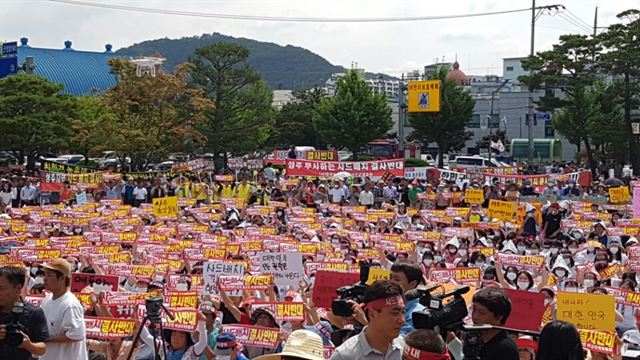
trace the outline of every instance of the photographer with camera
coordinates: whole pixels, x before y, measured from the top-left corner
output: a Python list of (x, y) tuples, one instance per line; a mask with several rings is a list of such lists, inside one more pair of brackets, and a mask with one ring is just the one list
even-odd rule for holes
[(420, 268), (417, 264), (409, 263), (397, 263), (392, 265), (390, 272), (390, 279), (399, 284), (402, 288), (406, 299), (404, 316), (405, 318), (405, 323), (401, 330), (401, 335), (405, 335), (416, 329), (413, 327), (412, 313), (422, 311), (426, 308), (420, 303), (420, 298), (419, 294), (412, 295), (423, 280), (423, 274)]
[(46, 315), (47, 325), (50, 337), (47, 343), (47, 350), (45, 355), (41, 356), (40, 360), (57, 360), (64, 359), (85, 360), (89, 357), (87, 353), (84, 314), (84, 308), (75, 295), (70, 292), (71, 272), (71, 266), (65, 259), (59, 258), (43, 265), (45, 273), (44, 280), (45, 289), (51, 292), (43, 301), (41, 308)]
[[(504, 326), (511, 312), (511, 303), (509, 298), (502, 288), (488, 287), (479, 290), (473, 295), (472, 302), (472, 320), (475, 325), (485, 325)], [(509, 337), (506, 331), (494, 329), (487, 329), (480, 332), (482, 343), (480, 354), (480, 359), (485, 360), (499, 359), (504, 360), (519, 360), (519, 352), (514, 340)]]
[(46, 342), (49, 336), (44, 313), (41, 309), (30, 304), (22, 301), (20, 294), (25, 283), (26, 275), (25, 269), (12, 266), (0, 267), (0, 354), (4, 357), (14, 360), (29, 360), (44, 354), (46, 350)]
[(404, 300), (402, 288), (396, 283), (389, 280), (378, 280), (364, 290), (364, 310), (368, 323), (358, 335), (350, 338), (337, 348), (332, 355), (331, 360), (371, 360), (375, 359), (400, 360), (402, 356), (403, 341), (398, 337), (404, 322)]

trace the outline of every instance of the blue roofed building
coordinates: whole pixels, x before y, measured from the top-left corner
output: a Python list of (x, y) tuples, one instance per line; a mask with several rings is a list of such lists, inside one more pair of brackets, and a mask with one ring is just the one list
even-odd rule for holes
[(107, 62), (109, 58), (118, 57), (112, 51), (112, 47), (109, 43), (105, 46), (106, 52), (80, 51), (73, 49), (71, 41), (65, 41), (63, 49), (56, 49), (37, 48), (29, 46), (27, 38), (22, 38), (17, 50), (18, 62), (19, 66), (25, 63), (26, 57), (33, 57), (34, 74), (46, 78), (50, 81), (64, 86), (62, 93), (77, 95), (85, 95), (100, 94), (116, 84), (116, 77), (111, 73)]

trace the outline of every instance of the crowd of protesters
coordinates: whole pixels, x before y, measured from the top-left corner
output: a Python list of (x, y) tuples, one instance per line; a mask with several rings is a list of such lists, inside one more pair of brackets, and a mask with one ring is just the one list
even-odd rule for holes
[[(573, 325), (555, 320), (557, 293), (610, 294), (612, 290), (638, 292), (636, 271), (640, 263), (637, 235), (640, 225), (633, 216), (631, 201), (610, 204), (609, 188), (627, 185), (632, 191), (633, 179), (619, 179), (602, 171), (587, 186), (563, 175), (534, 186), (525, 174), (519, 181), (481, 180), (450, 181), (389, 176), (378, 179), (368, 177), (290, 178), (268, 164), (265, 168), (239, 176), (202, 173), (172, 176), (159, 174), (149, 179), (112, 175), (99, 184), (66, 184), (55, 201), (45, 201), (37, 177), (26, 177), (20, 172), (4, 172), (0, 196), (0, 354), (12, 354), (11, 359), (126, 359), (131, 350), (135, 359), (151, 359), (155, 356), (172, 359), (463, 359), (463, 334), (458, 330), (445, 333), (413, 327), (412, 313), (428, 311), (417, 299), (404, 296), (419, 286), (434, 283), (433, 274), (442, 269), (480, 268), (466, 323), (502, 326), (510, 316), (512, 304), (504, 288), (544, 294), (545, 317), (540, 322), (540, 337), (514, 336), (500, 329), (482, 330), (480, 359), (593, 359), (620, 358), (627, 344), (638, 337), (638, 308), (616, 302), (615, 316), (616, 346), (612, 353), (583, 349), (579, 332)], [(302, 256), (304, 272), (298, 286), (244, 292), (232, 296), (220, 287), (219, 294), (198, 296), (197, 320), (192, 331), (160, 330), (155, 325), (136, 323), (135, 331), (118, 339), (93, 338), (85, 333), (85, 321), (93, 317), (119, 318), (124, 314), (104, 305), (104, 293), (97, 286), (86, 286), (81, 292), (86, 298), (70, 290), (73, 273), (108, 275), (119, 265), (158, 264), (153, 274), (121, 276), (114, 293), (147, 294), (201, 291), (206, 249), (225, 249), (220, 260), (245, 263), (245, 274), (261, 275), (258, 251), (244, 249), (244, 243), (262, 241), (261, 251), (285, 252), (283, 244), (310, 245), (315, 250)], [(388, 280), (377, 280), (366, 288), (362, 303), (351, 302), (353, 316), (339, 316), (313, 302), (316, 269), (338, 262), (346, 265), (346, 271), (357, 272), (359, 262), (388, 271)], [(244, 343), (224, 326), (232, 324), (277, 329), (280, 335), (275, 348)], [(283, 321), (269, 309), (251, 307), (257, 301), (304, 303), (304, 320)], [(523, 211), (511, 221), (491, 217), (491, 199), (521, 204)], [(117, 253), (130, 255), (117, 263), (97, 261), (93, 254), (78, 250), (84, 245), (92, 249), (108, 245), (120, 246)], [(179, 213), (174, 217), (154, 216), (153, 199), (173, 196), (179, 198)], [(544, 265), (537, 269), (504, 263), (503, 255), (544, 256)], [(21, 322), (22, 343), (14, 348), (4, 341), (13, 322)], [(59, 258), (36, 259), (28, 250), (42, 251), (48, 249), (61, 250)], [(464, 195), (467, 189), (482, 190), (483, 202), (469, 203)], [(545, 170), (559, 175), (579, 170), (575, 165), (553, 166)], [(19, 317), (14, 310), (16, 301), (25, 303)], [(136, 234), (121, 239), (112, 234)], [(34, 306), (29, 300), (44, 295)], [(139, 328), (140, 342), (132, 343)]]

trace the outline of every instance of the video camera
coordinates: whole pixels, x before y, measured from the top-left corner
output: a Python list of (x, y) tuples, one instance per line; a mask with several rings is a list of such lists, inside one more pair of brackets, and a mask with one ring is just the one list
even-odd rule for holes
[(481, 335), (481, 331), (494, 329), (506, 331), (508, 333), (518, 335), (527, 335), (533, 337), (539, 337), (541, 333), (537, 332), (515, 329), (492, 325), (463, 325), (463, 334), (462, 338), (463, 346), (463, 360), (480, 360), (480, 354), (484, 344)]
[[(420, 312), (415, 312), (412, 314), (413, 326), (417, 329), (425, 329), (438, 330), (442, 333), (449, 331), (458, 330), (462, 328), (463, 320), (468, 314), (467, 305), (462, 295), (467, 293), (470, 289), (468, 285), (459, 286), (454, 290), (441, 294), (432, 295), (432, 291), (441, 286), (439, 285), (428, 287), (422, 286), (408, 292), (406, 295), (407, 302), (416, 298), (420, 298), (420, 303), (427, 308)], [(444, 300), (453, 296), (452, 300), (446, 301)]]
[(345, 317), (353, 316), (352, 305), (347, 302), (351, 300), (359, 304), (363, 303), (364, 299), (364, 293), (367, 287), (366, 282), (368, 278), (370, 266), (370, 263), (366, 261), (359, 261), (360, 269), (360, 278), (359, 282), (352, 285), (345, 286), (335, 289), (339, 299), (332, 300), (331, 309), (334, 315)]
[(21, 324), (19, 320), (24, 312), (24, 304), (21, 302), (15, 302), (12, 308), (12, 317), (13, 319), (11, 323), (6, 324), (6, 334), (5, 339), (0, 341), (0, 345), (9, 346), (7, 347), (15, 348), (21, 345), (24, 338), (21, 332), (27, 333), (26, 327)]
[(166, 309), (164, 305), (162, 296), (157, 295), (152, 297), (145, 299), (145, 305), (147, 317), (152, 324), (160, 324), (162, 321), (161, 310), (164, 309), (166, 313), (172, 316), (170, 312)]

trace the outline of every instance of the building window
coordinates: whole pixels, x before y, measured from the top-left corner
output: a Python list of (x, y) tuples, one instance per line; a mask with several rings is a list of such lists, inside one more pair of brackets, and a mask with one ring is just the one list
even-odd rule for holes
[(506, 71), (513, 71), (514, 69), (514, 67), (512, 66), (507, 66), (506, 69)]

